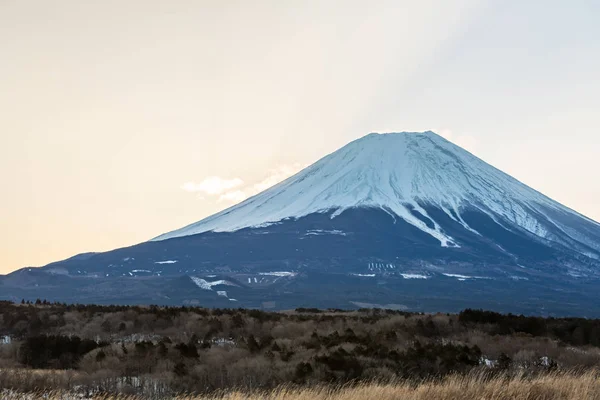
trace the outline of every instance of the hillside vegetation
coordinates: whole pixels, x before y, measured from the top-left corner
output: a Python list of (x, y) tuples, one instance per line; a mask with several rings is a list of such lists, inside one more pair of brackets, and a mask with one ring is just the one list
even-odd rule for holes
[[(551, 383), (574, 389), (597, 391), (593, 369), (600, 363), (600, 321), (574, 318), (542, 318), (500, 314), (475, 310), (466, 310), (457, 315), (438, 314), (428, 315), (385, 310), (362, 310), (356, 311), (299, 309), (287, 312), (273, 313), (258, 310), (75, 305), (53, 304), (16, 304), (5, 302), (0, 304), (0, 356), (0, 387), (23, 393), (38, 390), (64, 390), (85, 395), (97, 393), (127, 394), (154, 398), (169, 397), (182, 392), (208, 395), (235, 388), (242, 393), (277, 390), (263, 398), (362, 398), (360, 393), (376, 389), (383, 399), (405, 390), (413, 391), (407, 398), (424, 398), (420, 391), (440, 391), (465, 385), (485, 384), (486, 390), (497, 390), (499, 379), (511, 379), (515, 386), (537, 388)], [(565, 375), (563, 371), (593, 371), (583, 375)], [(345, 386), (328, 397), (330, 388)], [(228, 392), (231, 399), (244, 395)], [(284, 397), (281, 386), (288, 388)]]

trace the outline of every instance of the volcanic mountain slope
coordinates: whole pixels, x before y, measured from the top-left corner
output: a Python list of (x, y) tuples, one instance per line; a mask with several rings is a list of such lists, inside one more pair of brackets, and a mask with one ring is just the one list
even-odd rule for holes
[(600, 286), (600, 225), (534, 190), (432, 132), (415, 133), (370, 134), (343, 147), (285, 181), (241, 203), (205, 219), (142, 244), (105, 253), (82, 255), (38, 269), (23, 269), (0, 280), (1, 295), (10, 299), (46, 292), (48, 297), (90, 302), (139, 302), (285, 308), (303, 306), (333, 307), (382, 306), (422, 311), (453, 311), (470, 306), (534, 313), (592, 315), (600, 314), (600, 302), (593, 294)]
[[(257, 227), (289, 218), (298, 218), (315, 213), (330, 213), (333, 219), (347, 209), (360, 207), (381, 209), (439, 240), (442, 246), (455, 246), (459, 245), (425, 209), (432, 207), (437, 209), (472, 233), (479, 233), (467, 224), (462, 216), (466, 210), (475, 210), (484, 213), (502, 227), (520, 229), (542, 239), (569, 245), (594, 258), (600, 255), (600, 225), (550, 199), (432, 132), (416, 133), (371, 134), (346, 146), (276, 186), (242, 203), (189, 226), (160, 236), (155, 241), (213, 231), (233, 231), (248, 227)], [(582, 223), (586, 227), (580, 233)]]

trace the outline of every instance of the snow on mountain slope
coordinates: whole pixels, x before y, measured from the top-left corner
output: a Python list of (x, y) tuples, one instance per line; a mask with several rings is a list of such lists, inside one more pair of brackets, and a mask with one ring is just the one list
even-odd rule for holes
[(467, 224), (461, 215), (467, 209), (475, 209), (489, 215), (495, 222), (509, 230), (520, 229), (542, 240), (560, 243), (590, 257), (597, 258), (600, 253), (600, 225), (534, 190), (432, 132), (408, 133), (371, 134), (352, 142), (284, 181), (241, 203), (191, 225), (157, 237), (155, 241), (212, 231), (221, 232), (268, 225), (290, 218), (294, 219), (314, 213), (331, 213), (331, 218), (335, 218), (345, 210), (356, 207), (372, 207), (382, 209), (395, 218), (400, 218), (440, 241), (441, 246), (452, 247), (460, 246), (426, 210), (429, 206), (441, 209), (446, 215), (474, 234), (480, 234)]

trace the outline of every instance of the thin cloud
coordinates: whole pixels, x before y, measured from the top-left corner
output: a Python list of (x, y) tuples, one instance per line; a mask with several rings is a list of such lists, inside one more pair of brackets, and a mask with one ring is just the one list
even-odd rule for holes
[(205, 179), (199, 183), (189, 182), (184, 183), (181, 187), (183, 190), (194, 193), (200, 192), (209, 195), (218, 195), (245, 184), (240, 178), (226, 179), (217, 176), (213, 176)]
[(252, 185), (247, 186), (243, 188), (229, 191), (223, 194), (219, 198), (219, 202), (229, 202), (238, 203), (267, 189), (283, 181), (296, 173), (305, 167), (305, 164), (295, 163), (296, 164), (285, 165), (281, 165), (276, 168), (269, 171), (269, 175), (261, 181)]
[(219, 198), (219, 202), (232, 202), (237, 203), (242, 201), (246, 199), (248, 196), (244, 191), (240, 190), (234, 190), (221, 195)]
[(282, 165), (270, 171), (269, 175), (265, 179), (258, 183), (253, 185), (254, 195), (273, 186), (281, 182), (291, 176), (295, 174), (299, 171), (305, 167), (305, 165), (298, 163), (290, 165)]

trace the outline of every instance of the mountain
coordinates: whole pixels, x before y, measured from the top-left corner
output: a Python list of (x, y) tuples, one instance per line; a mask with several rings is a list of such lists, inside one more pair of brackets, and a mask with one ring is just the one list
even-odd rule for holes
[(600, 302), (594, 294), (600, 287), (600, 225), (538, 192), (432, 132), (405, 133), (370, 134), (343, 147), (281, 183), (241, 203), (198, 222), (134, 246), (103, 253), (90, 253), (35, 269), (23, 269), (0, 279), (0, 297), (12, 299), (44, 297), (64, 301), (108, 303), (136, 303), (193, 304), (222, 307), (261, 307), (266, 308), (327, 307), (340, 308), (377, 306), (416, 311), (455, 311), (468, 307), (548, 315), (600, 315)]

